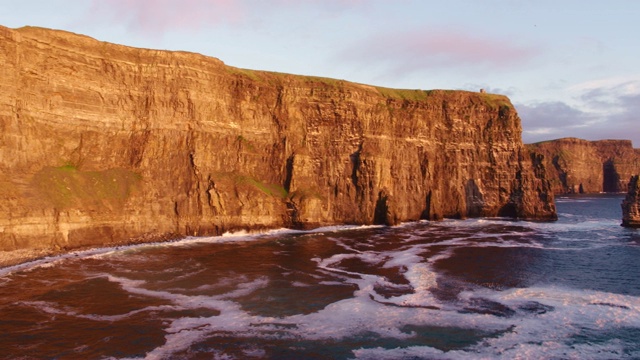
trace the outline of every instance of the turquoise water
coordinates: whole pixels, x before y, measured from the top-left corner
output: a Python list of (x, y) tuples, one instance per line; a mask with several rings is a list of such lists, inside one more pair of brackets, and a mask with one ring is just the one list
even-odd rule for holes
[(99, 249), (0, 270), (0, 358), (223, 359), (411, 359), (540, 358), (579, 359), (640, 358), (640, 232), (619, 227), (621, 195), (558, 197), (559, 222), (541, 223), (495, 219), (451, 220), (405, 224), (397, 227), (331, 227), (308, 232), (282, 230), (264, 234), (185, 239), (178, 242), (113, 249)]

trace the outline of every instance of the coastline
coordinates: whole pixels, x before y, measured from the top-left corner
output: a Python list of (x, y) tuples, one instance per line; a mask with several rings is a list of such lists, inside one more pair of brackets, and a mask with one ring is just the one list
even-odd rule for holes
[[(430, 222), (434, 220), (419, 220), (415, 221), (405, 222), (396, 225), (354, 224), (341, 224), (325, 225), (310, 229), (274, 228), (270, 229), (265, 228), (250, 230), (242, 229), (217, 235), (205, 236), (183, 236), (175, 234), (153, 235), (142, 236), (117, 243), (109, 243), (71, 248), (25, 249), (0, 251), (0, 276), (12, 271), (6, 271), (10, 268), (26, 266), (31, 263), (46, 263), (69, 257), (77, 256), (88, 253), (101, 253), (130, 247), (146, 245), (164, 245), (174, 242), (183, 242), (189, 239), (198, 242), (205, 242), (209, 239), (216, 239), (216, 242), (223, 242), (227, 239), (267, 236), (279, 233), (317, 233), (383, 227), (401, 227), (424, 222)], [(485, 220), (495, 220), (509, 222), (518, 221), (539, 222), (534, 220), (516, 219), (505, 217), (475, 217), (473, 218), (465, 219), (445, 218), (434, 222), (448, 221)]]
[[(365, 225), (339, 224), (337, 225), (328, 225), (306, 230), (286, 228), (280, 228), (253, 230), (238, 230), (234, 232), (226, 232), (219, 235), (190, 237), (171, 234), (142, 236), (118, 243), (108, 243), (97, 245), (70, 248), (44, 249), (24, 249), (5, 251), (0, 251), (0, 275), (4, 274), (8, 268), (19, 267), (31, 263), (46, 262), (49, 258), (53, 261), (62, 258), (79, 255), (85, 253), (100, 253), (139, 245), (168, 244), (174, 242), (182, 242), (190, 238), (198, 242), (203, 242), (210, 238), (215, 238), (218, 242), (222, 242), (224, 238), (252, 237), (256, 237), (272, 235), (276, 233), (311, 233), (329, 231), (351, 230), (356, 229), (376, 227), (384, 227), (384, 225)], [(394, 226), (401, 226), (417, 222), (406, 222)]]
[(0, 252), (0, 270), (5, 268), (23, 264), (29, 262), (38, 260), (53, 256), (59, 255), (66, 252), (62, 250), (56, 251), (57, 250), (33, 249), (18, 249), (20, 250), (4, 251)]
[[(372, 357), (402, 357), (417, 346), (442, 346), (442, 336), (449, 337), (456, 348), (419, 354), (425, 357), (481, 354), (491, 358), (507, 352), (514, 357), (524, 353), (550, 357), (547, 345), (538, 343), (541, 330), (552, 329), (562, 347), (553, 347), (555, 354), (582, 354), (576, 357), (589, 358), (589, 354), (622, 354), (621, 345), (638, 349), (633, 330), (640, 321), (637, 303), (637, 279), (623, 275), (637, 273), (626, 260), (611, 262), (611, 258), (632, 259), (640, 255), (636, 238), (617, 226), (619, 197), (593, 200), (577, 198), (560, 206), (561, 220), (544, 223), (497, 218), (477, 218), (408, 222), (395, 226), (335, 226), (305, 230), (277, 229), (254, 233), (243, 231), (208, 237), (187, 237), (181, 240), (79, 251), (0, 270), (0, 282), (3, 288), (5, 337), (1, 347), (12, 356), (46, 357), (57, 351), (85, 358), (117, 356), (154, 356), (176, 358), (206, 355), (215, 349), (241, 349), (228, 356), (282, 357), (283, 349), (295, 349), (284, 355), (301, 358), (317, 356), (322, 348), (324, 357), (348, 357), (367, 346)], [(549, 270), (559, 263), (572, 265), (561, 266), (549, 278)], [(606, 328), (593, 328), (599, 321), (612, 325)], [(594, 343), (593, 347), (583, 347), (582, 338)], [(613, 338), (604, 348), (602, 337)], [(535, 344), (519, 351), (518, 344)], [(375, 350), (383, 343), (389, 350)], [(566, 344), (568, 336), (578, 340)]]
[(56, 257), (73, 253), (101, 249), (109, 249), (127, 246), (155, 243), (164, 243), (184, 239), (186, 236), (168, 233), (166, 234), (150, 234), (137, 237), (114, 243), (108, 243), (85, 246), (81, 246), (72, 248), (64, 248), (32, 249), (27, 248), (21, 249), (0, 251), (0, 270), (24, 264), (31, 262), (43, 260), (49, 257)]

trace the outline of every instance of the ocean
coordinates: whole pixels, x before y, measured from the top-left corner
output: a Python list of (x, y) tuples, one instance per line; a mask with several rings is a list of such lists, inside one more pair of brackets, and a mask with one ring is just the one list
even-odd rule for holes
[(279, 230), (260, 234), (234, 234), (219, 237), (189, 238), (173, 242), (84, 251), (0, 269), (0, 359), (576, 359), (640, 358), (640, 231), (620, 227), (622, 195), (557, 196), (558, 222), (546, 223), (492, 219), (425, 221), (390, 227), (335, 226), (308, 231)]

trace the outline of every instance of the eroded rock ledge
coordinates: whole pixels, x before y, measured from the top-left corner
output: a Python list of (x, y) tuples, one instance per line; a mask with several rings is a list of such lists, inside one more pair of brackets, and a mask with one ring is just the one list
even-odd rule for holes
[(328, 224), (394, 224), (404, 221), (449, 217), (502, 216), (552, 221), (556, 216), (553, 198), (541, 164), (534, 167), (522, 143), (520, 119), (508, 98), (498, 95), (457, 91), (430, 91), (386, 89), (338, 80), (238, 69), (199, 54), (138, 49), (101, 42), (66, 32), (36, 28), (0, 29), (0, 250), (61, 248), (65, 249), (195, 235), (213, 235), (232, 230), (289, 227), (305, 228)]
[(639, 180), (640, 176), (636, 175), (632, 176), (628, 184), (628, 192), (626, 197), (622, 203), (622, 226), (636, 228), (640, 228), (640, 182)]

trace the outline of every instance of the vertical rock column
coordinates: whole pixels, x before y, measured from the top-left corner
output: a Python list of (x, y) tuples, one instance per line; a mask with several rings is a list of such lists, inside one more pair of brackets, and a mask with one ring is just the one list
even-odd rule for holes
[(639, 175), (631, 176), (628, 186), (628, 193), (626, 197), (622, 203), (622, 210), (623, 214), (622, 219), (622, 223), (621, 225), (625, 227), (640, 228), (640, 192)]

